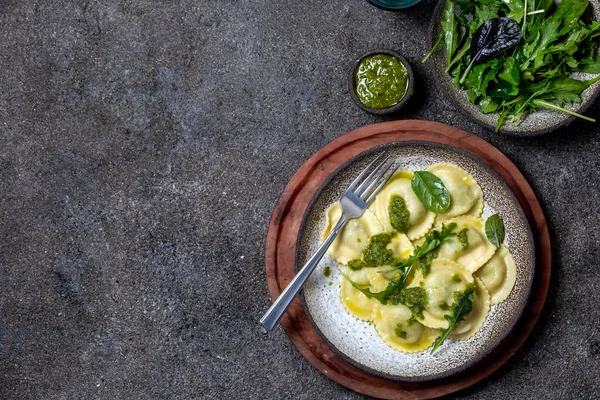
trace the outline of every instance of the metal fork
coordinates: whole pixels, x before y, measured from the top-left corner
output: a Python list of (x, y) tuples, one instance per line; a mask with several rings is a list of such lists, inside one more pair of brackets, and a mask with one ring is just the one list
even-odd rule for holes
[(342, 213), (339, 221), (315, 253), (282, 292), (259, 322), (267, 329), (272, 330), (276, 325), (317, 265), (348, 220), (360, 217), (389, 179), (396, 169), (392, 169), (393, 163), (388, 156), (375, 166), (384, 154), (382, 153), (375, 158), (358, 176), (350, 185), (340, 200)]

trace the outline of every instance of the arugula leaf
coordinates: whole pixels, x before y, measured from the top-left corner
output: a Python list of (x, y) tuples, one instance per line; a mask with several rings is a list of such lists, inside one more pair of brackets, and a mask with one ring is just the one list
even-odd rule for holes
[(373, 292), (367, 288), (362, 288), (356, 283), (349, 278), (344, 272), (340, 270), (339, 272), (345, 279), (349, 281), (352, 286), (364, 294), (368, 298), (374, 298), (378, 301), (383, 304), (387, 304), (388, 299), (394, 294), (395, 294), (403, 287), (400, 283), (402, 279), (402, 273), (397, 273), (395, 277), (389, 282), (387, 287), (383, 291), (377, 292)]
[(503, 0), (506, 4), (510, 11), (506, 16), (514, 20), (519, 24), (523, 18), (524, 14), (524, 5), (522, 0)]
[(472, 306), (475, 296), (475, 285), (470, 283), (464, 291), (460, 292), (453, 292), (453, 302), (451, 307), (452, 313), (451, 315), (445, 315), (444, 317), (448, 322), (449, 326), (445, 329), (442, 329), (442, 334), (435, 342), (430, 354), (433, 354), (444, 342), (454, 327), (466, 317), (472, 310)]
[(455, 15), (455, 5), (453, 0), (448, 0), (446, 10), (445, 8), (444, 17), (441, 23), (444, 33), (446, 48), (447, 63), (450, 64), (452, 57), (457, 46), (457, 25)]
[(485, 232), (487, 237), (490, 242), (498, 248), (504, 240), (505, 236), (505, 232), (504, 225), (501, 219), (498, 214), (494, 214), (487, 219), (485, 223)]
[(415, 194), (428, 210), (437, 213), (444, 213), (450, 206), (450, 201), (451, 201), (449, 193), (442, 181), (435, 175), (427, 171), (415, 171), (411, 182), (411, 186)]
[(588, 62), (583, 62), (579, 64), (580, 66), (578, 69), (578, 71), (597, 74), (598, 73), (600, 73), (600, 58), (595, 58), (597, 59), (591, 59), (586, 61)]
[(498, 78), (516, 87), (520, 85), (520, 71), (518, 67), (514, 58), (512, 57), (505, 57), (501, 72), (498, 74)]
[(453, 231), (456, 227), (456, 223), (451, 223), (447, 225), (443, 224), (441, 231), (434, 230), (427, 234), (423, 243), (415, 248), (412, 255), (405, 261), (397, 264), (390, 270), (381, 272), (389, 272), (398, 269), (402, 269), (404, 272), (401, 282), (403, 286), (411, 272), (413, 267), (416, 262), (429, 253), (435, 250), (443, 243), (456, 235)]
[(423, 64), (427, 62), (427, 61), (434, 53), (443, 40), (445, 35), (442, 33), (432, 48), (426, 55), (423, 59), (422, 62)]

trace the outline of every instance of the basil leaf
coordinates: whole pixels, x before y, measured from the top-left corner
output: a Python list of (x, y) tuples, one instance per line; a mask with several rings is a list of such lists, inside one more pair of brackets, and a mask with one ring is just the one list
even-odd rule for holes
[(487, 219), (485, 223), (485, 232), (487, 237), (489, 241), (497, 247), (504, 241), (505, 235), (505, 230), (503, 222), (498, 214), (494, 214)]
[(427, 171), (415, 171), (411, 182), (411, 186), (415, 194), (428, 210), (437, 213), (444, 213), (450, 206), (450, 201), (451, 201), (449, 193), (442, 181), (435, 175)]

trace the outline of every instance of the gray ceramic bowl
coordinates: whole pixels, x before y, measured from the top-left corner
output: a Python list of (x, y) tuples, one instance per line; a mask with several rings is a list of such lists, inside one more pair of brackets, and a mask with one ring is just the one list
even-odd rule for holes
[(330, 277), (324, 277), (323, 270), (326, 265), (333, 266), (337, 264), (326, 255), (304, 286), (302, 298), (306, 312), (317, 330), (332, 349), (353, 364), (372, 373), (392, 379), (406, 381), (424, 381), (442, 378), (461, 371), (469, 367), (493, 350), (512, 329), (520, 316), (529, 296), (535, 268), (535, 250), (533, 238), (528, 222), (518, 202), (504, 181), (479, 160), (460, 150), (447, 146), (426, 142), (398, 142), (365, 151), (338, 169), (316, 195), (306, 213), (299, 236), (296, 259), (296, 266), (304, 265), (320, 244), (320, 235), (325, 223), (325, 211), (330, 204), (338, 199), (352, 180), (383, 149), (397, 160), (397, 167), (401, 169), (420, 170), (436, 162), (451, 162), (471, 173), (483, 190), (485, 201), (484, 218), (498, 212), (505, 223), (506, 233), (505, 245), (510, 248), (517, 266), (516, 284), (505, 302), (493, 306), (482, 329), (472, 338), (462, 341), (447, 340), (432, 356), (426, 351), (415, 354), (404, 354), (389, 348), (379, 337), (371, 324), (356, 319), (345, 310), (339, 298), (339, 284), (341, 277), (336, 268), (332, 268)]
[[(453, 86), (450, 75), (445, 72), (446, 65), (445, 52), (439, 49), (432, 56), (430, 61), (433, 65), (435, 78), (439, 86), (443, 88), (446, 93), (458, 106), (461, 111), (469, 117), (489, 129), (495, 131), (499, 116), (499, 113), (482, 114), (478, 107), (469, 102), (466, 91), (458, 90)], [(520, 124), (516, 126), (507, 120), (499, 132), (503, 134), (515, 136), (534, 136), (544, 134), (571, 123), (578, 118), (561, 112), (548, 110), (539, 110), (523, 118)], [(581, 94), (582, 103), (564, 107), (572, 111), (582, 114), (592, 105), (600, 93), (600, 81), (592, 85)], [(429, 38), (430, 48), (434, 45), (442, 31), (440, 24), (443, 14), (446, 0), (440, 0), (435, 8), (429, 31)], [(589, 17), (595, 20), (600, 19), (600, 1), (592, 0), (588, 9)], [(576, 79), (590, 79), (599, 75), (591, 74), (577, 73)]]
[[(352, 98), (357, 105), (359, 107), (365, 111), (377, 115), (386, 115), (395, 113), (405, 106), (414, 92), (414, 74), (410, 65), (406, 59), (395, 51), (380, 49), (376, 49), (365, 54), (358, 58), (351, 68), (350, 73), (349, 88)], [(356, 85), (355, 78), (355, 73), (361, 61), (365, 58), (377, 54), (384, 54), (392, 56), (396, 58), (406, 67), (408, 74), (408, 86), (405, 94), (398, 103), (390, 107), (382, 109), (378, 109), (370, 108), (364, 105), (357, 96), (355, 90)]]

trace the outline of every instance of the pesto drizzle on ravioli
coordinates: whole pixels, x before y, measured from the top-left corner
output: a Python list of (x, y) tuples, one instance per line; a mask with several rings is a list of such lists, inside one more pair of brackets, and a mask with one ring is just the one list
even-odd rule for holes
[(464, 228), (458, 233), (457, 237), (460, 244), (462, 250), (466, 250), (468, 248), (469, 244), (467, 233), (468, 233), (468, 228)]
[(395, 230), (401, 233), (406, 233), (410, 227), (410, 212), (407, 207), (405, 201), (400, 195), (395, 195), (391, 197), (388, 209), (390, 224)]
[(387, 245), (391, 242), (393, 234), (389, 233), (382, 233), (371, 236), (368, 243), (362, 251), (362, 259), (350, 260), (347, 264), (350, 269), (354, 270), (358, 270), (364, 267), (375, 267), (385, 265), (391, 265), (394, 261), (392, 249), (387, 249)]

